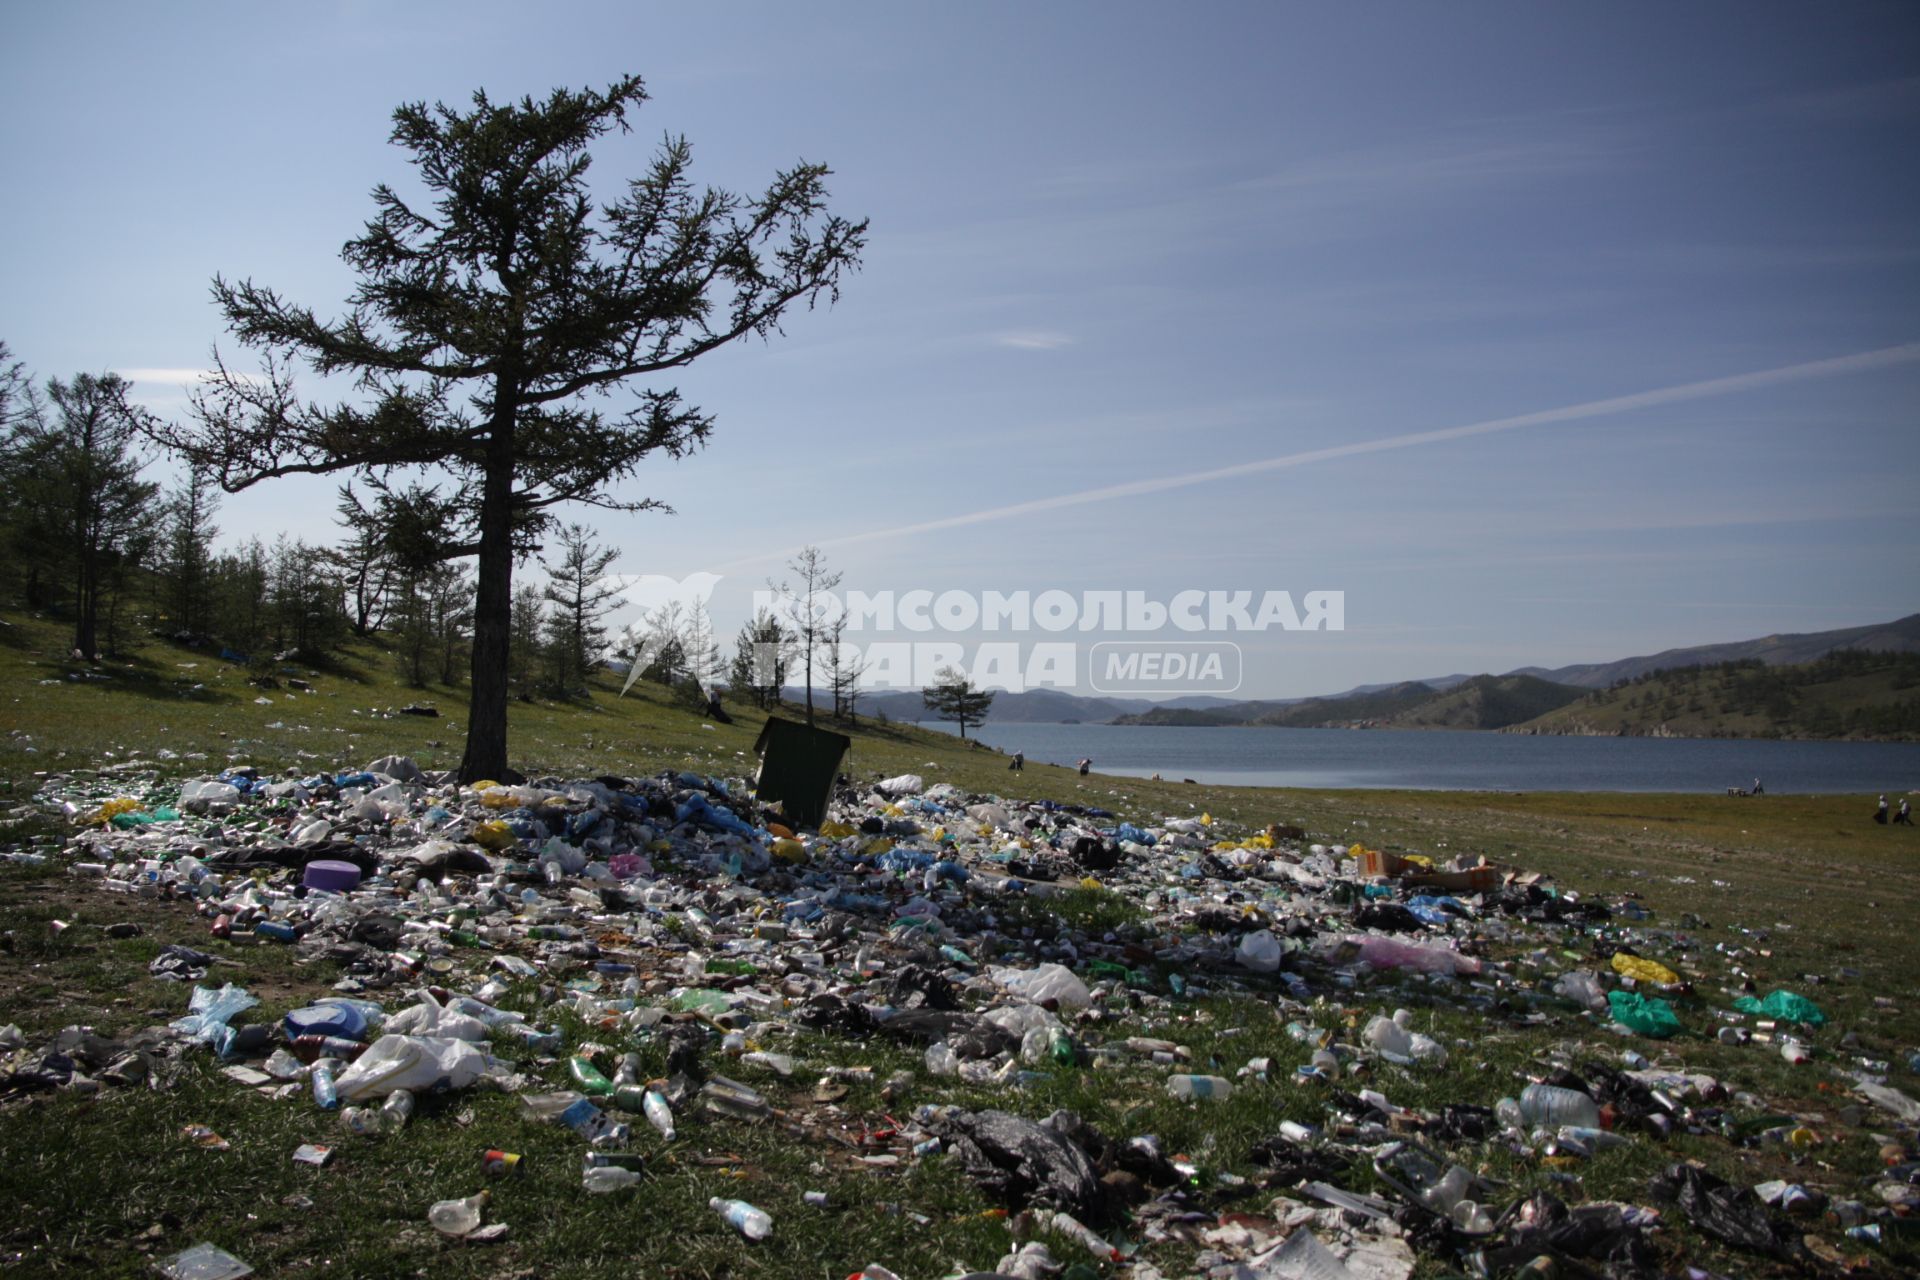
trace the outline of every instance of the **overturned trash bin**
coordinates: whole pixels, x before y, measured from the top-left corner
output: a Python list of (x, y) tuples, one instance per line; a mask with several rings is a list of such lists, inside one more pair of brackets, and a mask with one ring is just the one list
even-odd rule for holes
[(762, 758), (756, 781), (756, 795), (763, 804), (779, 803), (787, 819), (800, 826), (817, 827), (823, 818), (842, 759), (852, 746), (847, 736), (770, 716), (755, 743), (755, 750)]

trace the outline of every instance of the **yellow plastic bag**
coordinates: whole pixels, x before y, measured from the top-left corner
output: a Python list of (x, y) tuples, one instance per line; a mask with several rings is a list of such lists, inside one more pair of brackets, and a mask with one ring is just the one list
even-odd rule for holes
[(821, 836), (831, 839), (838, 839), (847, 837), (857, 834), (857, 829), (843, 822), (833, 820), (821, 824), (819, 831)]
[(470, 833), (473, 842), (490, 851), (499, 852), (511, 847), (517, 842), (514, 833), (503, 821), (494, 820), (476, 824)]
[(805, 846), (795, 840), (783, 837), (774, 839), (771, 846), (771, 854), (773, 858), (786, 863), (801, 863), (807, 861), (807, 852)]
[(1618, 973), (1636, 980), (1663, 985), (1678, 985), (1682, 980), (1678, 974), (1665, 966), (1643, 958), (1617, 952), (1612, 959), (1612, 967)]
[(105, 802), (95, 811), (84, 819), (85, 824), (97, 824), (104, 825), (110, 823), (112, 819), (120, 814), (139, 810), (139, 801), (129, 797), (116, 797)]

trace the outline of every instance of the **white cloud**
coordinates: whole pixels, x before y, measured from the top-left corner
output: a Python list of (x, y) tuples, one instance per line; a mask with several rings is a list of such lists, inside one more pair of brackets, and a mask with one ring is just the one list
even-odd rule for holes
[(1019, 330), (1015, 331), (1002, 331), (989, 336), (994, 345), (1023, 350), (1055, 350), (1072, 344), (1074, 340), (1070, 335), (1056, 331)]
[(124, 368), (114, 371), (127, 381), (136, 384), (159, 384), (179, 386), (196, 386), (209, 376), (212, 371), (194, 368)]

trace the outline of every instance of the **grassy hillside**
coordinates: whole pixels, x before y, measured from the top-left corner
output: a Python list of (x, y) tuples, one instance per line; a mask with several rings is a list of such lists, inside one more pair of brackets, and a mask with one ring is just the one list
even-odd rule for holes
[(1657, 672), (1620, 683), (1517, 726), (1513, 732), (1636, 736), (1920, 739), (1920, 654), (1841, 651), (1812, 662), (1774, 667), (1755, 659)]
[(1498, 729), (1534, 718), (1581, 698), (1581, 690), (1527, 675), (1492, 676), (1482, 674), (1395, 714), (1379, 727), (1392, 728)]

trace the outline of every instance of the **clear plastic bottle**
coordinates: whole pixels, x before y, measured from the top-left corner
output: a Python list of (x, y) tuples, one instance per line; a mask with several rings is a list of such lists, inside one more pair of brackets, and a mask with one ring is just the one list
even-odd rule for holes
[(336, 1085), (334, 1068), (332, 1060), (321, 1060), (313, 1065), (310, 1074), (315, 1104), (324, 1110), (335, 1110), (340, 1104)]
[(484, 1209), (490, 1197), (490, 1192), (483, 1190), (474, 1196), (437, 1202), (429, 1209), (429, 1223), (442, 1234), (458, 1238), (470, 1234), (481, 1225)]
[(959, 1064), (957, 1056), (945, 1042), (941, 1041), (929, 1047), (925, 1055), (925, 1063), (930, 1073), (936, 1076), (952, 1076), (958, 1072)]
[(1185, 1100), (1227, 1100), (1232, 1096), (1233, 1088), (1232, 1082), (1220, 1076), (1188, 1074), (1177, 1074), (1169, 1077), (1167, 1084), (1168, 1091), (1173, 1097)]
[(666, 1141), (673, 1141), (675, 1136), (674, 1119), (671, 1109), (666, 1099), (658, 1091), (647, 1089), (643, 1099), (643, 1111), (646, 1118), (661, 1134)]
[(1523, 1091), (1518, 1102), (1520, 1112), (1527, 1123), (1552, 1128), (1567, 1126), (1582, 1128), (1601, 1128), (1599, 1108), (1591, 1097), (1578, 1091), (1544, 1084), (1531, 1084)]
[(709, 1199), (709, 1207), (719, 1213), (727, 1223), (748, 1239), (756, 1241), (766, 1239), (771, 1233), (773, 1224), (769, 1215), (751, 1204), (742, 1200), (714, 1197)]
[(607, 1194), (638, 1185), (642, 1179), (642, 1174), (631, 1169), (617, 1166), (600, 1166), (583, 1169), (582, 1186), (585, 1191), (596, 1194)]

